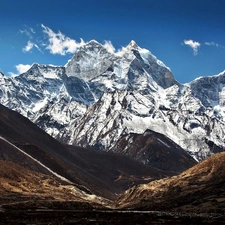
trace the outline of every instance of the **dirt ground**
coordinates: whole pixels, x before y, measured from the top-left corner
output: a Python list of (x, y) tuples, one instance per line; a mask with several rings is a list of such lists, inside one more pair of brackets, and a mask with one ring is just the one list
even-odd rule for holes
[(145, 224), (225, 224), (225, 215), (215, 214), (186, 214), (166, 212), (150, 212), (142, 211), (144, 212), (130, 211), (121, 211), (92, 209), (82, 210), (69, 210), (51, 209), (39, 208), (41, 209), (15, 210), (7, 210), (4, 212), (0, 212), (0, 224), (3, 225), (9, 224), (20, 225), (29, 225), (27, 224), (43, 225), (50, 224), (48, 225), (73, 224), (96, 224), (103, 225), (138, 224), (142, 225)]

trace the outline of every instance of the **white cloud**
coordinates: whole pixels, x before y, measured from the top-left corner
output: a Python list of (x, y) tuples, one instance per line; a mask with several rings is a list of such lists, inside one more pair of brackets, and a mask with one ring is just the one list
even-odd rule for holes
[(27, 72), (31, 67), (31, 65), (27, 64), (19, 64), (15, 66), (15, 67), (17, 71), (17, 73), (10, 72), (8, 73), (10, 76), (14, 76)]
[(19, 74), (26, 72), (30, 69), (31, 65), (27, 64), (19, 64), (15, 66)]
[[(34, 41), (36, 32), (35, 31), (32, 27), (29, 27), (25, 25), (25, 29), (23, 30), (19, 30), (19, 33), (24, 34), (25, 34), (29, 39), (26, 46), (23, 48), (22, 49), (23, 52), (29, 52), (34, 48), (38, 49), (41, 53), (42, 52), (38, 45), (35, 42), (37, 41)], [(31, 40), (32, 38), (32, 42)]]
[(23, 49), (22, 48), (23, 52), (28, 52), (33, 48), (34, 44), (30, 41), (29, 40), (27, 44)]
[(37, 48), (41, 53), (41, 50), (38, 46), (38, 45), (30, 41), (28, 41), (26, 46), (22, 49), (23, 52), (27, 52), (31, 51), (34, 47)]
[(105, 41), (104, 45), (103, 45), (106, 49), (107, 51), (113, 54), (115, 51), (115, 49), (111, 42), (112, 41)]
[[(22, 34), (24, 34), (29, 37), (29, 39), (25, 47), (22, 48), (22, 51), (26, 53), (31, 51), (35, 48), (39, 50), (39, 51), (43, 53), (43, 49), (46, 50), (50, 50), (48, 51), (52, 54), (60, 54), (58, 55), (74, 54), (77, 50), (78, 48), (86, 44), (82, 38), (79, 42), (65, 35), (59, 31), (57, 33), (55, 32), (50, 28), (42, 24), (41, 23), (42, 32), (44, 35), (44, 37), (37, 36), (37, 34), (34, 30), (34, 29), (25, 25), (25, 29), (18, 31)], [(107, 51), (113, 54), (114, 53), (118, 52), (120, 50), (116, 50), (112, 44), (111, 41), (104, 41), (103, 47), (104, 46), (107, 50)]]
[(68, 37), (67, 37), (59, 31), (60, 32), (56, 33), (48, 27), (47, 27), (42, 24), (41, 27), (43, 28), (43, 32), (47, 35), (48, 39), (48, 43), (46, 47), (46, 49), (50, 50), (50, 53), (55, 54), (65, 55), (68, 53), (75, 53), (76, 49), (81, 46), (84, 45), (84, 41), (81, 39), (80, 43), (78, 43), (74, 40)]
[(184, 40), (184, 44), (190, 46), (193, 50), (193, 54), (196, 55), (198, 54), (198, 48), (199, 48), (201, 44), (198, 42), (194, 41), (190, 39), (191, 40)]

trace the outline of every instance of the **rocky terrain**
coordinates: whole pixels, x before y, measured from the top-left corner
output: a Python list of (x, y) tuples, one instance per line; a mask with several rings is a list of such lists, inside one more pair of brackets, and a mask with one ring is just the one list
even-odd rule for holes
[(112, 150), (122, 155), (127, 155), (141, 162), (146, 165), (150, 165), (156, 168), (166, 171), (183, 172), (187, 168), (191, 167), (197, 163), (190, 155), (171, 140), (165, 136), (154, 131), (146, 130), (143, 134), (139, 134), (131, 133), (127, 135), (122, 136)]

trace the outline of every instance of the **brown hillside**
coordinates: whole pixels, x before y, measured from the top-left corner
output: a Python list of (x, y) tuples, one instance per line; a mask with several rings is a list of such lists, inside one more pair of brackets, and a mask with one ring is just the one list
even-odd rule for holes
[(225, 210), (225, 153), (219, 153), (214, 155), (179, 175), (173, 177), (155, 181), (132, 188), (127, 191), (120, 197), (116, 203), (117, 207), (124, 208), (129, 208), (155, 210), (174, 210), (198, 212), (224, 212)]
[(7, 205), (11, 202), (21, 202), (27, 200), (42, 200), (73, 201), (94, 203), (100, 203), (99, 199), (91, 197), (78, 189), (72, 185), (57, 178), (56, 177), (34, 172), (23, 167), (10, 162), (0, 160), (0, 203), (6, 205)]

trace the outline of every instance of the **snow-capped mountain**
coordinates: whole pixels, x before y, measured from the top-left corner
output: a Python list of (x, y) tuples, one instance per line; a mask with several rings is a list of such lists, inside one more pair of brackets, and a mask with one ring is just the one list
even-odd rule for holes
[(117, 90), (137, 90), (142, 93), (148, 93), (152, 91), (156, 91), (159, 85), (166, 88), (178, 82), (174, 80), (173, 76), (168, 67), (167, 67), (147, 50), (139, 47), (137, 45), (134, 41), (131, 41), (129, 45), (121, 50), (121, 51), (114, 54), (108, 52), (104, 46), (95, 41), (91, 41), (79, 49), (72, 59), (66, 64), (66, 74), (70, 77), (77, 77), (87, 82), (93, 94), (95, 95), (96, 99), (100, 98), (104, 92), (111, 92)]
[[(225, 72), (216, 76), (199, 78), (188, 84), (181, 84), (175, 80), (169, 68), (160, 61), (149, 51), (140, 47), (132, 40), (128, 46), (117, 52), (110, 51), (103, 45), (95, 41), (91, 41), (80, 47), (70, 61), (64, 66), (58, 66), (34, 64), (26, 73), (13, 77), (7, 77), (0, 73), (0, 103), (24, 115), (54, 137), (66, 143), (78, 145), (108, 151), (117, 151), (118, 143), (121, 137), (133, 133), (144, 135), (146, 130), (151, 130), (162, 134), (169, 138), (199, 160), (225, 148), (224, 132), (225, 124), (224, 104), (225, 100)], [(119, 152), (124, 151), (120, 148)]]

